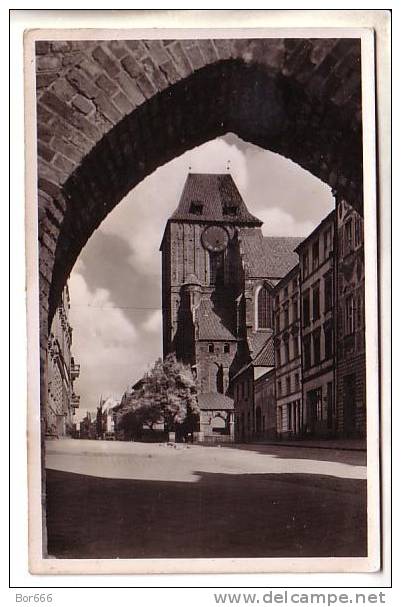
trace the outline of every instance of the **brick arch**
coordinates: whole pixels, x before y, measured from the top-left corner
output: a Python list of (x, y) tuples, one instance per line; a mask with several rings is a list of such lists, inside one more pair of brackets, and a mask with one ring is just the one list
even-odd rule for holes
[(263, 39), (253, 40), (41, 42), (36, 45), (38, 141), (38, 182), (42, 337), (47, 337), (48, 320), (52, 317), (61, 289), (81, 250), (95, 229), (126, 193), (159, 166), (190, 149), (227, 132), (233, 132), (243, 139), (291, 159), (336, 189), (356, 207), (361, 208), (362, 184), (360, 61), (360, 40), (304, 40)]

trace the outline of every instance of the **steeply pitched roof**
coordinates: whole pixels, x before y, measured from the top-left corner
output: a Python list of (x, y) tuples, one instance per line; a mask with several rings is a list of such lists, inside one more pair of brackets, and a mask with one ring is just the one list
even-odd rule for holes
[(262, 348), (259, 352), (254, 358), (253, 363), (254, 366), (272, 367), (275, 365), (274, 354), (273, 338), (271, 335), (270, 337)]
[(254, 229), (240, 228), (240, 238), (244, 261), (246, 265), (249, 277), (281, 278), (298, 263), (298, 255), (293, 251), (302, 240), (300, 237), (264, 237), (260, 229)]
[(268, 340), (272, 334), (272, 331), (267, 332), (263, 331), (259, 331), (254, 333), (250, 333), (247, 338), (248, 346), (250, 355), (253, 360), (265, 345)]
[(199, 307), (196, 311), (196, 318), (199, 328), (199, 339), (204, 340), (231, 340), (236, 339), (234, 333), (234, 312), (232, 308), (228, 307), (224, 301), (214, 303), (207, 298), (203, 298), (200, 303)]
[[(259, 226), (263, 223), (249, 212), (230, 174), (213, 174), (189, 173), (177, 208), (171, 216), (171, 220), (220, 221), (227, 223), (232, 223), (237, 225), (243, 223)], [(224, 209), (231, 209), (231, 214), (224, 213)], [(197, 205), (198, 212), (194, 212)], [(201, 214), (198, 214), (201, 206)]]
[(253, 366), (254, 367), (274, 367), (275, 363), (274, 360), (274, 356), (273, 333), (269, 331), (270, 332), (258, 332), (250, 334), (247, 339), (247, 342), (249, 350), (249, 356), (248, 361), (230, 380), (234, 380), (246, 370)]
[(223, 394), (219, 393), (202, 393), (197, 396), (199, 407), (202, 410), (234, 410), (234, 404), (233, 399)]

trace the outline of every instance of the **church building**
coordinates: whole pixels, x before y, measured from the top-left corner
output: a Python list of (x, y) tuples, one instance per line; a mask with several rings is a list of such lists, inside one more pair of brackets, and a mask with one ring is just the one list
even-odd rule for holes
[[(234, 388), (231, 381), (258, 356), (272, 336), (273, 288), (299, 260), (294, 250), (302, 239), (290, 237), (264, 237), (261, 229), (262, 221), (250, 213), (230, 174), (203, 174), (189, 173), (178, 206), (167, 222), (161, 245), (162, 264), (163, 350), (164, 356), (173, 351), (181, 361), (191, 365), (198, 382), (198, 400), (201, 412), (198, 441), (234, 441)], [(246, 418), (252, 427), (256, 423), (253, 400), (247, 404)]]

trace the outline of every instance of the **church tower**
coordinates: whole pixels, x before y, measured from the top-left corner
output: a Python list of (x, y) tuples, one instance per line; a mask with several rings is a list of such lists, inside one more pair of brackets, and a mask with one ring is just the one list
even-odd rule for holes
[(178, 206), (168, 220), (160, 249), (162, 254), (163, 354), (175, 352), (178, 358), (192, 365), (197, 375), (199, 391), (205, 394), (226, 394), (229, 380), (237, 354), (237, 345), (241, 331), (238, 320), (238, 300), (243, 288), (243, 271), (238, 234), (240, 229), (249, 231), (260, 230), (262, 222), (249, 212), (230, 174), (201, 174), (189, 173)]

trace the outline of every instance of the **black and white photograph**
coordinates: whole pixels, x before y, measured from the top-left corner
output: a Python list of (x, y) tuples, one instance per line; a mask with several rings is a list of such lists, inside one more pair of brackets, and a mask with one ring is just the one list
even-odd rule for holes
[(210, 560), (210, 571), (230, 571), (230, 562), (244, 563), (247, 571), (376, 571), (380, 564), (379, 491), (377, 468), (379, 463), (377, 329), (377, 290), (367, 291), (368, 260), (375, 260), (374, 157), (368, 160), (366, 144), (375, 103), (367, 105), (366, 72), (373, 69), (373, 37), (367, 29), (321, 30), (170, 31), (36, 30), (25, 35), (25, 54), (31, 57), (28, 102), (34, 140), (28, 228), (34, 241), (28, 317), (38, 341), (29, 358), (36, 369), (37, 388), (29, 393), (31, 572), (90, 572), (90, 561), (104, 562), (102, 572), (169, 571), (168, 562), (180, 572)]

